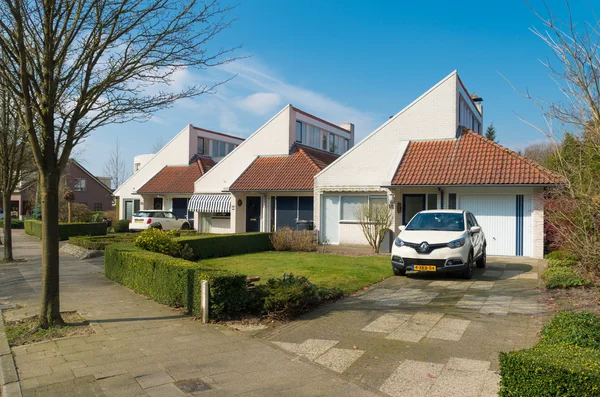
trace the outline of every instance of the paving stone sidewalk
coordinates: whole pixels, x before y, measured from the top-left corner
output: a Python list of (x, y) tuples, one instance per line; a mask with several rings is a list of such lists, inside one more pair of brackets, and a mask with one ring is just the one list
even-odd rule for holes
[[(200, 324), (172, 309), (158, 304), (104, 278), (102, 258), (83, 261), (67, 256), (61, 256), (61, 311), (76, 310), (92, 323), (95, 333), (90, 336), (68, 338), (13, 348), (13, 352), (18, 369), (24, 396), (62, 397), (67, 396), (158, 396), (162, 397), (195, 395), (204, 396), (378, 396), (380, 392), (349, 381), (342, 376), (301, 356), (285, 351), (259, 339), (254, 339), (222, 326)], [(16, 231), (15, 236), (15, 257), (27, 257), (27, 262), (0, 266), (0, 300), (19, 304), (20, 309), (4, 312), (8, 320), (37, 313), (40, 287), (39, 241)], [(332, 353), (328, 362), (343, 364), (345, 358), (338, 358)], [(210, 385), (210, 390), (191, 392), (193, 386), (206, 389), (203, 385)]]

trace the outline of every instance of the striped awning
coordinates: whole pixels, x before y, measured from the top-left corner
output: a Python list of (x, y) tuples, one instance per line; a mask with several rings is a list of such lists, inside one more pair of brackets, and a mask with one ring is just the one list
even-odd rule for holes
[(220, 194), (196, 194), (189, 200), (188, 207), (188, 211), (207, 213), (231, 213), (231, 195), (227, 194), (226, 195)]

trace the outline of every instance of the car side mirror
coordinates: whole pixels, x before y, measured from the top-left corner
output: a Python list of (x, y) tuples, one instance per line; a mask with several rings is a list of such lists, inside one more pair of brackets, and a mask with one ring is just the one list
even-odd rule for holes
[(400, 225), (398, 228), (400, 232), (404, 231), (406, 228), (406, 226), (404, 225)]
[(470, 233), (473, 234), (479, 233), (481, 231), (481, 227), (479, 226), (472, 226), (470, 229)]

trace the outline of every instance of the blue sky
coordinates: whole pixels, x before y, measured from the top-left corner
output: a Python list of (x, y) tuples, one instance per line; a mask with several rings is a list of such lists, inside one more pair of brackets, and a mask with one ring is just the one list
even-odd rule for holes
[[(385, 1), (298, 1), (257, 0), (241, 2), (233, 12), (238, 18), (233, 27), (219, 36), (215, 45), (229, 46), (242, 45), (237, 55), (250, 57), (221, 67), (203, 71), (182, 71), (173, 84), (220, 81), (237, 74), (233, 80), (220, 87), (218, 93), (180, 102), (171, 109), (159, 112), (146, 122), (107, 126), (95, 131), (76, 151), (76, 155), (93, 174), (102, 175), (105, 161), (118, 135), (129, 169), (133, 167), (133, 155), (151, 152), (157, 141), (165, 143), (188, 124), (246, 137), (288, 103), (335, 123), (354, 122), (357, 138), (361, 139), (449, 73), (457, 69), (467, 89), (483, 97), (485, 128), (491, 122), (495, 124), (500, 143), (513, 149), (523, 148), (529, 143), (546, 139), (543, 135), (519, 119), (524, 118), (536, 124), (543, 124), (540, 110), (527, 100), (518, 96), (500, 74), (521, 90), (528, 89), (533, 95), (552, 100), (561, 100), (559, 92), (539, 60), (551, 55), (548, 47), (528, 29), (541, 26), (524, 1), (518, 0), (496, 1), (460, 1), (432, 0), (425, 2)], [(565, 1), (549, 0), (548, 4), (557, 16), (564, 16)], [(576, 0), (575, 17), (584, 17), (590, 10), (587, 2)], [(532, 5), (543, 11), (541, 1), (531, 0)]]

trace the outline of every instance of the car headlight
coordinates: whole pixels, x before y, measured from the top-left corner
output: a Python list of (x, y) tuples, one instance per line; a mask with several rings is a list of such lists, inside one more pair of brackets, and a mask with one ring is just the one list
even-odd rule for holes
[(402, 247), (404, 245), (404, 241), (399, 238), (401, 237), (397, 237), (395, 240), (394, 244), (398, 247)]
[(457, 248), (461, 247), (465, 245), (465, 238), (461, 238), (450, 242), (446, 245), (450, 248)]

